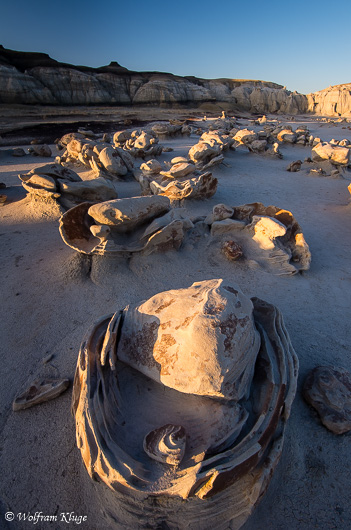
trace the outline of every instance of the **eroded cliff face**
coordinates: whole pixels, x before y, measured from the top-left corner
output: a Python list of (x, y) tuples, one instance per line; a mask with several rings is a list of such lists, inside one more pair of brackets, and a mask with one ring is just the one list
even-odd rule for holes
[(224, 79), (206, 80), (193, 77), (181, 77), (166, 73), (129, 71), (115, 62), (100, 68), (93, 68), (60, 63), (42, 53), (17, 52), (0, 47), (0, 103), (11, 104), (73, 105), (160, 105), (164, 106), (180, 104), (198, 106), (209, 102), (226, 104), (228, 109), (262, 113), (300, 114), (310, 112), (325, 115), (349, 115), (351, 110), (351, 85), (342, 85), (306, 96), (296, 92), (292, 93), (280, 85), (263, 81)]
[(351, 116), (351, 83), (346, 84), (331, 86), (323, 90), (313, 93), (307, 95), (308, 105), (308, 112), (328, 116)]

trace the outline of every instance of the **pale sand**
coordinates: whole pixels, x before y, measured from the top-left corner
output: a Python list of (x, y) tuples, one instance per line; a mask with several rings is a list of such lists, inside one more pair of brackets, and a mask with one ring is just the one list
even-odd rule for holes
[[(31, 528), (32, 523), (18, 523), (17, 514), (41, 512), (45, 515), (58, 515), (58, 523), (37, 523), (36, 528), (67, 528), (67, 523), (59, 520), (61, 512), (73, 512), (88, 517), (80, 526), (89, 530), (109, 528), (76, 446), (74, 421), (70, 413), (71, 389), (57, 399), (21, 412), (12, 412), (12, 402), (17, 393), (39, 376), (73, 378), (80, 343), (89, 327), (101, 316), (161, 291), (189, 286), (195, 281), (213, 278), (226, 278), (238, 284), (246, 294), (263, 298), (281, 309), (300, 363), (299, 386), (288, 425), (282, 458), (265, 496), (243, 529), (250, 530), (268, 528), (276, 530), (323, 528), (349, 529), (351, 525), (350, 487), (350, 434), (336, 436), (322, 426), (315, 412), (303, 401), (300, 391), (307, 372), (317, 365), (338, 365), (351, 371), (350, 330), (349, 319), (351, 303), (351, 205), (348, 189), (349, 179), (311, 176), (303, 172), (290, 173), (285, 170), (290, 162), (310, 156), (310, 147), (282, 145), (284, 159), (274, 160), (251, 154), (243, 148), (225, 153), (225, 164), (213, 170), (219, 181), (218, 191), (212, 199), (202, 202), (189, 201), (184, 205), (192, 216), (208, 214), (214, 205), (222, 202), (232, 206), (258, 201), (268, 205), (272, 204), (291, 211), (301, 226), (312, 253), (311, 270), (289, 278), (274, 276), (258, 267), (229, 262), (213, 248), (201, 244), (195, 248), (113, 262), (105, 259), (94, 259), (90, 277), (86, 277), (87, 262), (63, 243), (58, 230), (58, 216), (56, 210), (35, 209), (27, 199), (16, 174), (47, 163), (48, 159), (1, 157), (0, 178), (9, 188), (0, 192), (8, 194), (10, 201), (0, 208), (1, 224), (0, 228), (2, 285), (1, 290), (1, 465), (1, 528)], [(351, 138), (351, 132), (336, 126), (307, 121), (311, 133), (325, 140)], [(161, 156), (160, 161), (184, 154), (199, 138), (193, 136), (160, 142), (175, 149)], [(138, 182), (116, 183), (120, 197), (140, 194)], [(14, 511), (15, 521), (5, 526), (4, 512)], [(46, 366), (41, 360), (50, 354), (55, 356)], [(307, 119), (297, 120), (290, 124), (295, 127)]]

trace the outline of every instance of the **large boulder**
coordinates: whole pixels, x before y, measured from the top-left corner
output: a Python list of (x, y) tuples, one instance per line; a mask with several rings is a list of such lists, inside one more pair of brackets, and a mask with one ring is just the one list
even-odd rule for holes
[(320, 142), (312, 148), (312, 158), (313, 162), (318, 162), (330, 161), (334, 165), (348, 166), (350, 162), (350, 150), (346, 147), (334, 146), (327, 142)]
[(260, 345), (260, 336), (254, 325), (252, 303), (241, 291), (227, 286), (222, 279), (194, 283), (191, 289), (163, 292), (142, 303), (128, 306), (123, 314), (123, 328), (117, 351), (118, 358), (152, 379), (170, 388), (190, 394), (240, 400), (244, 397), (252, 379), (255, 362)]
[(113, 201), (109, 201), (94, 205), (89, 208), (88, 213), (97, 223), (105, 225), (110, 225), (122, 232), (127, 232), (132, 230), (139, 225), (144, 223), (149, 220), (168, 211), (170, 206), (169, 198), (160, 196), (147, 196), (143, 197), (135, 197), (123, 199), (118, 199)]

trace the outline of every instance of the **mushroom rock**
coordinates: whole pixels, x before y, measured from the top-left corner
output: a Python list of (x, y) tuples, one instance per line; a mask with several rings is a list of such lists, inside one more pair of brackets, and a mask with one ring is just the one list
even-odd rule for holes
[(46, 201), (49, 199), (56, 201), (62, 206), (67, 209), (71, 207), (87, 200), (98, 201), (112, 199), (117, 197), (117, 193), (112, 183), (101, 177), (96, 179), (84, 181), (73, 171), (59, 164), (46, 164), (46, 165), (36, 168), (25, 174), (19, 175), (23, 186), (32, 198), (39, 199)]
[(220, 279), (193, 283), (189, 288), (163, 292), (99, 320), (83, 341), (77, 364), (72, 401), (72, 412), (75, 417), (77, 444), (90, 477), (105, 483), (109, 488), (98, 486), (96, 490), (101, 502), (108, 510), (116, 527), (137, 527), (141, 518), (146, 526), (166, 525), (170, 528), (232, 528), (241, 528), (266, 490), (281, 454), (285, 427), (296, 390), (298, 363), (281, 315), (277, 308), (257, 298), (249, 299), (234, 285)]
[(336, 434), (342, 434), (351, 430), (351, 373), (342, 368), (329, 366), (318, 366), (309, 373), (305, 380), (303, 388), (303, 395), (305, 399), (310, 405), (316, 409), (324, 426)]
[(215, 131), (210, 131), (212, 132), (206, 132), (201, 135), (200, 140), (205, 142), (207, 143), (211, 143), (211, 141), (220, 146), (222, 150), (226, 150), (230, 148), (234, 143), (234, 140), (230, 135), (226, 134), (222, 135)]
[(210, 143), (203, 141), (201, 141), (196, 144), (190, 148), (188, 155), (190, 160), (194, 162), (208, 162), (212, 158), (220, 154), (221, 150), (220, 146), (213, 141)]
[(137, 197), (93, 205), (87, 201), (69, 210), (61, 217), (59, 229), (62, 238), (67, 245), (81, 253), (118, 256), (128, 256), (136, 252), (142, 252), (146, 255), (155, 252), (163, 252), (173, 249), (178, 250), (183, 240), (185, 231), (194, 226), (187, 217), (183, 209), (170, 209), (170, 203), (167, 197)]

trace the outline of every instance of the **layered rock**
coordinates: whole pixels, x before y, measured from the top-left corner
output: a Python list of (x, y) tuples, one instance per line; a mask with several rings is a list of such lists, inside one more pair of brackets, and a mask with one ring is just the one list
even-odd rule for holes
[(328, 116), (351, 116), (351, 83), (347, 83), (345, 84), (331, 86), (323, 90), (309, 94), (306, 96), (308, 104), (308, 111), (312, 113)]
[(77, 364), (72, 401), (72, 411), (75, 417), (77, 443), (89, 476), (109, 487), (98, 486), (95, 490), (102, 506), (107, 508), (112, 517), (111, 528), (137, 527), (140, 521), (147, 526), (166, 526), (170, 528), (239, 529), (247, 519), (266, 489), (281, 455), (284, 430), (296, 389), (298, 361), (278, 309), (258, 298), (248, 299), (237, 286), (219, 278), (195, 283), (188, 288), (162, 292), (145, 301), (118, 309), (115, 314), (100, 319), (83, 341)]
[(97, 69), (60, 63), (52, 59), (47, 54), (16, 52), (0, 47), (0, 103), (48, 104), (55, 105), (139, 105), (152, 104), (156, 105), (191, 104), (195, 106), (208, 102), (222, 102), (239, 109), (262, 113), (277, 112), (294, 114), (305, 112), (307, 108), (306, 96), (288, 91), (280, 85), (262, 81), (224, 79), (208, 80), (191, 77), (181, 77), (166, 73), (144, 72), (132, 72), (115, 63)]
[(102, 201), (117, 198), (117, 193), (112, 183), (102, 177), (90, 180), (82, 180), (74, 171), (59, 164), (46, 164), (46, 165), (35, 168), (26, 174), (20, 174), (19, 177), (30, 198), (34, 200), (51, 201), (56, 202), (66, 209), (85, 201)]
[(61, 217), (59, 229), (64, 242), (73, 249), (84, 254), (122, 256), (128, 257), (137, 252), (148, 254), (179, 248), (183, 240), (185, 230), (194, 226), (184, 213), (184, 209), (175, 209), (170, 211), (170, 202), (167, 197), (157, 196), (148, 196), (146, 197), (135, 197), (103, 202), (95, 205), (86, 202), (70, 209)]

